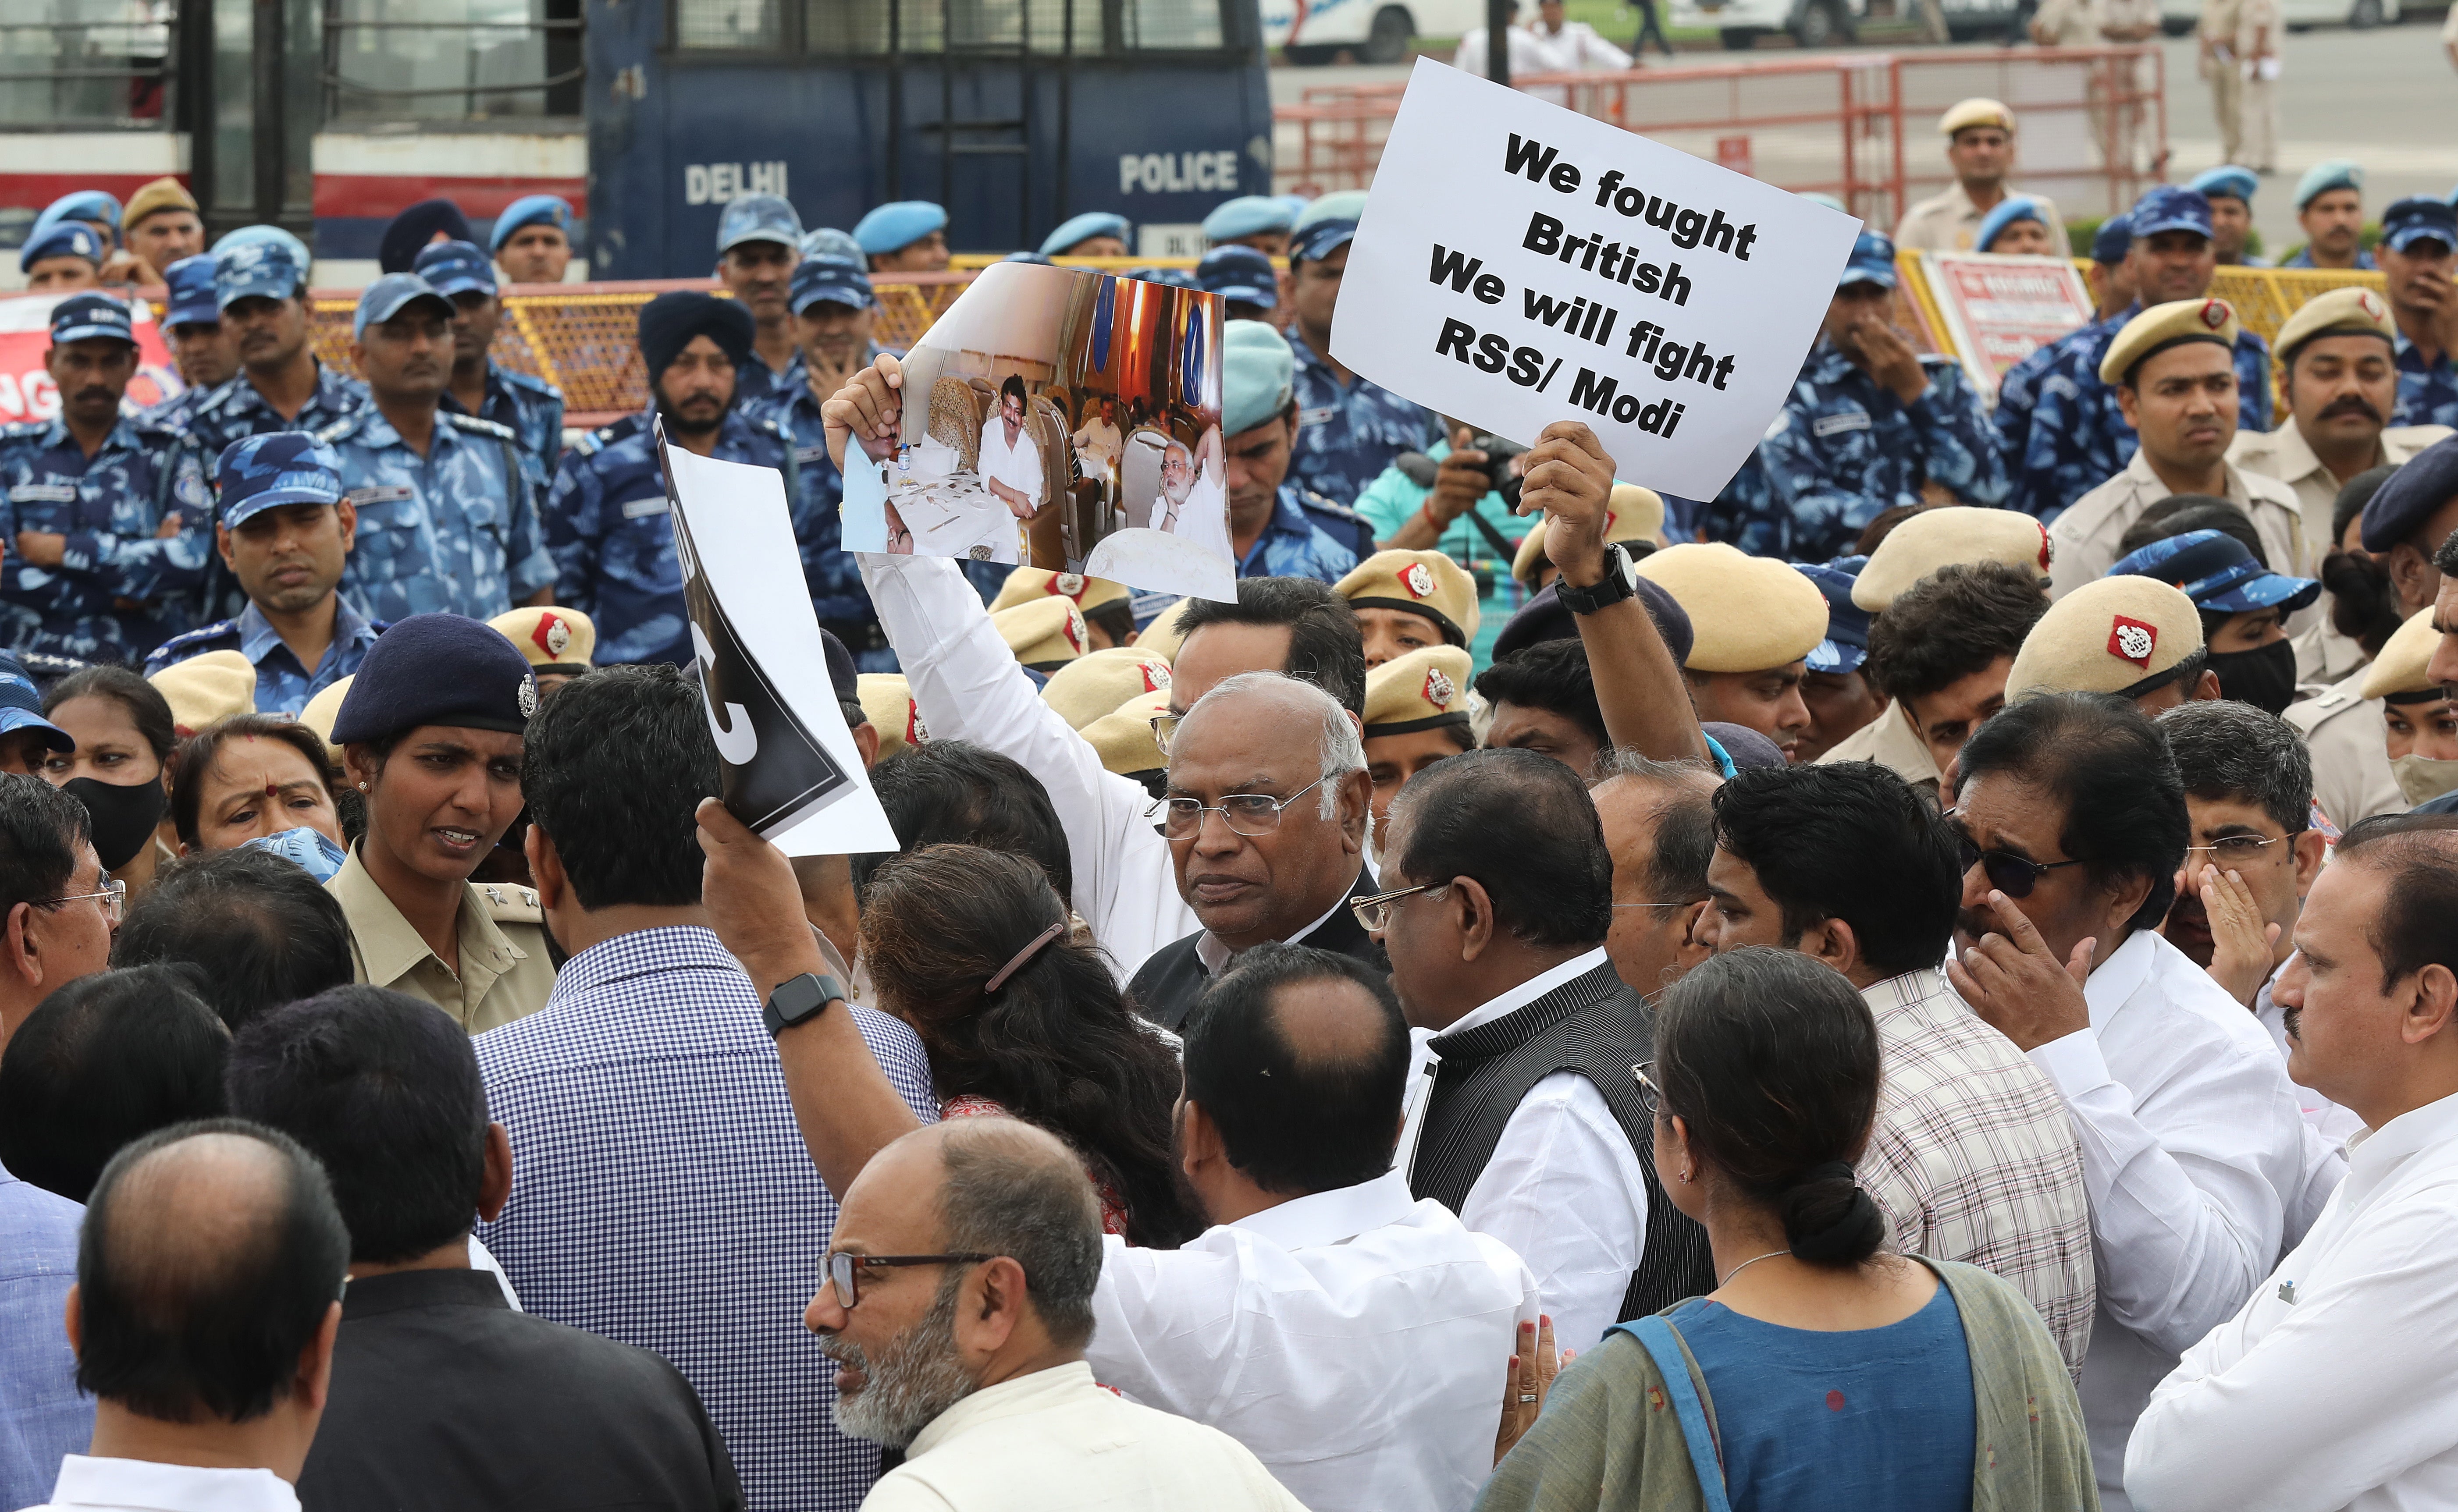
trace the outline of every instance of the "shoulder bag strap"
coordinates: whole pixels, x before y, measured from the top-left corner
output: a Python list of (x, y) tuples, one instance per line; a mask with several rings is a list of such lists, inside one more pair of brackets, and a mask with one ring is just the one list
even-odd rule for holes
[(1615, 1325), (1615, 1331), (1627, 1333), (1645, 1348), (1656, 1364), (1681, 1428), (1698, 1481), (1706, 1512), (1730, 1512), (1719, 1451), (1707, 1423), (1701, 1399), (1692, 1377), (1689, 1361), (1677, 1333), (1663, 1316), (1654, 1315)]

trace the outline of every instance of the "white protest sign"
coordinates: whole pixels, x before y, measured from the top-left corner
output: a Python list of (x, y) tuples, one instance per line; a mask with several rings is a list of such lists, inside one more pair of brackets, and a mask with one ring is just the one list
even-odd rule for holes
[(1344, 275), (1332, 335), (1332, 353), (1347, 367), (1406, 398), (1522, 444), (1533, 444), (1546, 424), (1573, 418), (1593, 427), (1623, 479), (1698, 499), (1713, 499), (1757, 445), (1799, 374), (1861, 226), (1856, 219), (1636, 135), (1421, 57), (1394, 120)]
[(738, 818), (792, 857), (894, 851), (902, 848), (872, 790), (831, 684), (779, 472), (772, 468), (708, 459), (669, 445), (662, 446), (677, 556), (682, 569), (703, 703), (720, 757), (722, 800)]

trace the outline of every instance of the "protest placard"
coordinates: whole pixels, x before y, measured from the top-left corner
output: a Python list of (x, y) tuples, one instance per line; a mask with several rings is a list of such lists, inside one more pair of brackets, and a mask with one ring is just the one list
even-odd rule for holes
[(2046, 256), (2011, 256), (1930, 250), (1922, 253), (1924, 280), (1947, 328), (1946, 334), (1977, 390), (1992, 404), (2004, 374), (2031, 353), (2095, 319), (2095, 306), (2076, 268), (2069, 260)]
[(657, 434), (703, 700), (721, 764), (721, 798), (735, 816), (792, 857), (897, 851), (901, 846), (872, 791), (828, 675), (823, 646), (802, 574), (781, 476), (774, 468), (706, 459), (665, 443), (661, 422)]
[[(61, 408), (58, 395), (43, 360), (50, 347), (49, 327), (52, 308), (69, 294), (40, 293), (0, 299), (0, 424), (56, 418)], [(129, 300), (138, 350), (139, 369), (130, 383), (121, 408), (131, 415), (184, 389), (160, 329), (144, 300)]]
[(985, 269), (904, 358), (903, 432), (890, 459), (848, 464), (840, 535), (844, 550), (949, 556), (1087, 574), (1147, 590), (1225, 600), (1236, 596), (1221, 420), (1221, 300), (1212, 294), (1085, 270), (1003, 262)]
[(1393, 122), (1346, 265), (1332, 333), (1332, 354), (1347, 367), (1417, 403), (1525, 445), (1552, 422), (1575, 418), (1593, 427), (1624, 479), (1698, 499), (1714, 498), (1748, 456), (1790, 389), (1823, 318), (1861, 223), (1848, 217), (1634, 134), (1421, 57)]

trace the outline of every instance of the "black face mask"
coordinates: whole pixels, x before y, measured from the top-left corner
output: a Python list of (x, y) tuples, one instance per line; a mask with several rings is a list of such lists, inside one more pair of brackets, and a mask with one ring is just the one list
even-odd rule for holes
[(2293, 701), (2296, 685), (2296, 659), (2292, 643), (2282, 640), (2245, 652), (2209, 654), (2208, 667), (2218, 676), (2224, 698), (2246, 702), (2278, 716)]
[(167, 803), (167, 795), (158, 779), (129, 785), (111, 784), (84, 777), (63, 783), (63, 791), (79, 800), (90, 812), (94, 848), (105, 872), (115, 872), (132, 861), (153, 839)]

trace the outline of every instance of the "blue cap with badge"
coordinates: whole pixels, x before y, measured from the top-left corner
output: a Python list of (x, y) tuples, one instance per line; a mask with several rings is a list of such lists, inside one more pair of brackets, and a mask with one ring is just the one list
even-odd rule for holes
[(2336, 190), (2352, 190), (2361, 194), (2365, 182), (2364, 170), (2353, 159), (2332, 158), (2318, 163), (2300, 179), (2293, 197), (2295, 208), (2301, 213), (2320, 195)]
[(2172, 584), (2193, 600), (2198, 609), (2209, 612), (2237, 613), (2276, 607), (2287, 613), (2302, 610), (2318, 600), (2323, 586), (2318, 581), (2281, 575), (2260, 563), (2240, 540), (2219, 529), (2200, 529), (2153, 542), (2118, 560), (2107, 575), (2142, 575)]
[(1985, 216), (1975, 236), (1974, 251), (1989, 252), (1994, 241), (2007, 228), (2023, 219), (2045, 223), (2041, 213), (2041, 202), (2033, 197), (2021, 195), (2008, 196)]
[(1044, 255), (1052, 257), (1067, 256), (1081, 243), (1098, 238), (1112, 238), (1124, 244), (1130, 239), (1131, 226), (1126, 217), (1113, 213), (1088, 212), (1073, 217), (1063, 222), (1048, 236), (1038, 249)]
[(2207, 197), (2224, 196), (2236, 198), (2250, 206), (2259, 186), (2259, 177), (2252, 170), (2233, 165), (2224, 165), (2205, 171), (2190, 180), (2187, 187), (2202, 194)]
[(215, 285), (217, 309), (226, 311), (240, 299), (259, 298), (279, 300), (294, 298), (303, 290), (306, 269), (285, 241), (267, 238), (239, 242), (227, 238), (215, 251)]
[(30, 729), (45, 732), (45, 744), (57, 753), (74, 752), (75, 740), (47, 719), (43, 712), (39, 693), (14, 654), (0, 650), (0, 737)]
[(216, 302), (214, 280), (215, 259), (212, 255), (200, 253), (177, 260), (164, 270), (167, 300), (162, 321), (165, 327), (219, 322), (219, 312)]
[(2135, 240), (2146, 240), (2164, 232), (2188, 231), (2207, 238), (2213, 233), (2209, 200), (2198, 191), (2175, 185), (2158, 184), (2144, 192), (2129, 212), (2132, 236)]
[(301, 504), (337, 504), (344, 495), (338, 456), (330, 446), (303, 430), (258, 433), (228, 445), (216, 465), (219, 525), (234, 528), (266, 508)]
[(2120, 213), (2102, 221), (2094, 234), (2092, 245), (2092, 259), (2102, 266), (2112, 266), (2121, 262), (2129, 256), (2133, 238), (2131, 218), (2128, 213)]
[(789, 287), (790, 310), (800, 316), (814, 302), (828, 301), (858, 310), (870, 308), (875, 302), (874, 290), (859, 260), (834, 256), (806, 257), (793, 271)]
[(2436, 240), (2446, 249), (2458, 249), (2458, 212), (2445, 199), (2419, 196), (2398, 199), (2383, 210), (2381, 245), (2402, 254), (2420, 241)]
[(1284, 336), (1260, 321), (1228, 321), (1222, 325), (1222, 436), (1230, 438), (1265, 424), (1287, 409), (1293, 390), (1294, 355)]
[(560, 197), (540, 194), (528, 196), (512, 201), (494, 220), (490, 233), (490, 251), (499, 252), (514, 233), (532, 225), (547, 225), (564, 234), (568, 240), (575, 216), (572, 206)]
[(1829, 623), (1826, 637), (1808, 652), (1805, 665), (1808, 672), (1843, 674), (1858, 671), (1865, 657), (1871, 614), (1854, 605), (1852, 595), (1860, 566), (1865, 565), (1866, 558), (1847, 557), (1829, 564), (1790, 564), (1818, 587), (1829, 605)]
[(488, 623), (447, 612), (428, 612), (398, 620), (369, 648), (334, 721), (330, 743), (336, 746), (379, 740), (427, 724), (521, 733), (537, 707), (538, 694), (530, 662), (510, 641)]
[(86, 293), (62, 300), (51, 312), (50, 336), (53, 346), (90, 338), (115, 339), (135, 345), (133, 316), (129, 308), (108, 295)]
[(1215, 248), (1204, 256), (1194, 272), (1197, 286), (1224, 300), (1271, 307), (1279, 302), (1278, 278), (1269, 258), (1255, 248), (1235, 244)]
[(1883, 234), (1864, 229), (1857, 235), (1850, 256), (1838, 280), (1839, 289), (1856, 283), (1871, 283), (1887, 290), (1895, 289), (1898, 280), (1894, 243)]
[(53, 200), (39, 213), (29, 234), (38, 233), (64, 221), (78, 221), (107, 225), (116, 231), (122, 224), (122, 206), (115, 197), (101, 190), (73, 191)]
[[(2443, 506), (2458, 496), (2458, 435), (2429, 445), (2388, 474), (2363, 507), (2360, 515), (2363, 548), (2378, 557), (2407, 541), (2425, 528)], [(2442, 543), (2438, 540), (2421, 541), (2422, 553), (2428, 557)]]
[(455, 312), (451, 302), (415, 273), (386, 274), (364, 289), (353, 315), (352, 327), (354, 339), (363, 339), (368, 326), (392, 320), (407, 306), (422, 300), (430, 301), (448, 321)]
[(1246, 196), (1227, 200), (1208, 214), (1201, 223), (1201, 234), (1214, 243), (1252, 236), (1288, 232), (1294, 224), (1298, 211), (1280, 197)]
[(498, 288), (490, 257), (470, 242), (454, 240), (430, 243), (420, 250), (413, 262), (411, 273), (426, 280), (435, 292), (448, 298), (463, 292), (478, 292), (492, 296)]
[(803, 232), (798, 213), (789, 201), (774, 194), (750, 194), (736, 198), (723, 207), (718, 234), (717, 252), (721, 257), (741, 244), (757, 241), (774, 242), (798, 252)]
[(58, 257), (78, 257), (100, 268), (108, 254), (102, 239), (91, 226), (79, 220), (63, 220), (31, 235), (21, 250), (20, 272), (30, 272), (36, 262)]
[(949, 219), (946, 209), (933, 202), (916, 200), (891, 202), (875, 207), (859, 219), (851, 234), (864, 255), (877, 256), (895, 253), (946, 228)]

